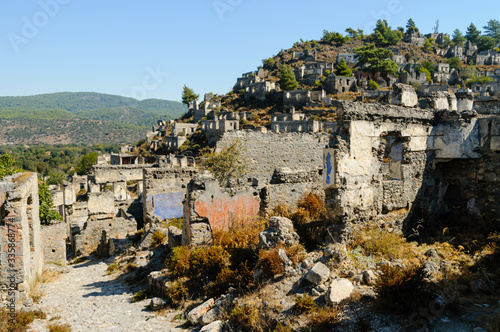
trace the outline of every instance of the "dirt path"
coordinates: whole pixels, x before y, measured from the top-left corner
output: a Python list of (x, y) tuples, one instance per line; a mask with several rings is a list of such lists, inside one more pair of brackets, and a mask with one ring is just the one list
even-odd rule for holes
[(54, 282), (40, 284), (39, 290), (43, 295), (37, 306), (48, 315), (46, 320), (36, 320), (31, 326), (32, 331), (47, 331), (47, 325), (53, 323), (70, 324), (73, 331), (187, 331), (191, 330), (181, 327), (184, 321), (175, 320), (176, 312), (169, 312), (166, 316), (156, 315), (147, 309), (148, 300), (135, 303), (131, 303), (131, 298), (138, 289), (132, 289), (129, 284), (106, 274), (107, 264), (97, 261), (89, 261), (68, 267), (69, 272), (60, 274)]

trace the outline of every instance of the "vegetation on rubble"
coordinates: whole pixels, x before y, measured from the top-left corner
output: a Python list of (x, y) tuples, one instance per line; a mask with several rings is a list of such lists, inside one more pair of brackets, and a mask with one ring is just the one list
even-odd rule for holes
[(212, 174), (218, 181), (221, 186), (228, 186), (230, 179), (241, 179), (245, 173), (246, 165), (242, 155), (242, 148), (238, 141), (236, 141), (231, 145), (222, 149), (220, 152), (215, 152), (209, 153), (203, 161), (202, 166), (203, 169), (211, 171)]

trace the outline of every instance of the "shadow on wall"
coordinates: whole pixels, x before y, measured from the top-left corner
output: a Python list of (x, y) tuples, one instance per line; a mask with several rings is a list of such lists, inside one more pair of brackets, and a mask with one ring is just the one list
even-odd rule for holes
[[(463, 155), (459, 158), (452, 159), (457, 150), (448, 144), (449, 151), (435, 150), (433, 154), (428, 154), (422, 184), (412, 205), (409, 213), (404, 223), (404, 232), (410, 240), (423, 240), (428, 237), (439, 235), (446, 235), (456, 241), (461, 241), (459, 234), (471, 236), (486, 236), (491, 232), (499, 230), (500, 214), (499, 204), (500, 200), (500, 178), (498, 174), (500, 167), (500, 160), (499, 147), (496, 142), (500, 136), (499, 118), (489, 117), (477, 119), (469, 137), (463, 141), (464, 151), (470, 151), (473, 155)], [(477, 148), (469, 149), (472, 143), (477, 140)]]

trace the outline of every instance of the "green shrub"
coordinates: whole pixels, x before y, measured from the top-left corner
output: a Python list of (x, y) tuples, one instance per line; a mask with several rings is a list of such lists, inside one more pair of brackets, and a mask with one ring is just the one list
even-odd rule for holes
[(136, 292), (133, 296), (131, 302), (132, 300), (132, 303), (138, 302), (144, 300), (148, 298), (147, 291), (148, 290), (143, 290)]
[(191, 253), (190, 249), (186, 246), (178, 246), (173, 249), (170, 257), (166, 261), (166, 266), (173, 276), (177, 277), (186, 276), (189, 270), (190, 266), (190, 259)]
[(218, 246), (213, 246), (206, 248), (199, 248), (192, 252), (189, 261), (189, 267), (188, 272), (189, 276), (193, 277), (208, 276), (215, 276), (219, 274), (228, 261), (229, 257), (228, 253), (222, 247)]
[(118, 265), (119, 264), (113, 263), (109, 265), (107, 269), (107, 274), (112, 274), (114, 272), (118, 269)]
[(379, 88), (379, 84), (376, 82), (372, 80), (370, 80), (368, 84), (368, 88), (371, 90), (377, 90)]

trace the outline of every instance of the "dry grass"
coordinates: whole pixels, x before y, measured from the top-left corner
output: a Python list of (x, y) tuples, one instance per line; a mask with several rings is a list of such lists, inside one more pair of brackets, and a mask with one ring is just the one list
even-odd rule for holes
[(62, 324), (52, 323), (47, 326), (49, 332), (71, 332), (71, 326), (68, 324)]
[(416, 249), (416, 244), (407, 242), (402, 236), (379, 229), (371, 229), (369, 230), (364, 230), (357, 233), (353, 239), (351, 246), (353, 248), (360, 247), (363, 249), (363, 253), (367, 256), (375, 256), (379, 258), (390, 259), (407, 259), (418, 256), (418, 252)]
[(283, 274), (285, 272), (285, 268), (283, 260), (279, 256), (278, 252), (279, 248), (274, 248), (269, 250), (263, 250), (259, 252), (259, 257), (257, 265), (263, 272), (264, 276), (268, 278), (271, 278), (275, 276)]
[(296, 297), (295, 302), (294, 311), (299, 314), (304, 313), (308, 313), (316, 309), (317, 308), (317, 304), (316, 303), (312, 297), (306, 294), (302, 296), (300, 295)]
[(339, 312), (336, 306), (327, 306), (325, 307), (321, 307), (314, 311), (311, 315), (309, 319), (309, 325), (312, 331), (330, 331), (339, 321)]
[(36, 319), (45, 319), (46, 315), (40, 311), (35, 311), (27, 312), (21, 311), (17, 312), (13, 321), (11, 321), (11, 317), (7, 309), (2, 308), (0, 311), (0, 331), (18, 332), (22, 332), (26, 331), (31, 323)]
[(239, 219), (237, 220), (233, 220), (230, 227), (225, 230), (214, 230), (213, 232), (214, 244), (218, 245), (227, 250), (238, 248), (253, 248), (259, 243), (259, 233), (265, 229), (266, 225), (266, 221), (262, 219)]
[(159, 230), (157, 230), (153, 233), (152, 238), (152, 242), (157, 246), (164, 243), (165, 239), (166, 239), (166, 235), (162, 232)]
[(167, 298), (175, 305), (178, 306), (182, 305), (185, 302), (189, 295), (188, 289), (187, 288), (182, 281), (178, 279), (170, 284), (167, 288), (166, 293)]
[(113, 274), (118, 268), (119, 267), (118, 264), (114, 263), (111, 263), (107, 268), (106, 272), (107, 272), (108, 275)]

